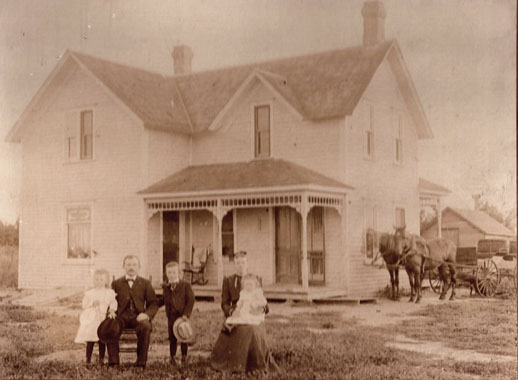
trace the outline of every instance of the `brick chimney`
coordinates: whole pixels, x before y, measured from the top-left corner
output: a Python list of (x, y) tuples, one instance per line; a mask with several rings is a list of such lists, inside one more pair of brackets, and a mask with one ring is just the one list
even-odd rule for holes
[(362, 9), (362, 14), (364, 21), (364, 26), (363, 43), (365, 46), (374, 45), (384, 41), (385, 37), (384, 28), (384, 21), (386, 16), (386, 12), (383, 3), (380, 1), (366, 1)]
[(174, 62), (174, 75), (181, 74), (190, 74), (192, 71), (192, 62), (193, 54), (192, 50), (189, 46), (185, 45), (179, 45), (174, 47), (172, 54)]

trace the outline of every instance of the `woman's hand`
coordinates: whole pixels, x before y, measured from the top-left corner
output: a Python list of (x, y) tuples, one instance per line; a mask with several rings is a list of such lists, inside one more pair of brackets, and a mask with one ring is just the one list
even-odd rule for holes
[(92, 302), (92, 306), (95, 307), (99, 306), (100, 305), (100, 301), (99, 300), (95, 300)]

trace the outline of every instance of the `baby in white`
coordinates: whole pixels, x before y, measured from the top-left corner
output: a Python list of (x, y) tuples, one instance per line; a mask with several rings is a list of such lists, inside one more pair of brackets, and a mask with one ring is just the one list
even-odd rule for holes
[(264, 312), (256, 315), (251, 313), (251, 309), (263, 308), (267, 305), (267, 301), (264, 295), (258, 279), (256, 276), (249, 274), (242, 277), (241, 284), (241, 289), (239, 299), (236, 308), (230, 317), (226, 318), (225, 325), (247, 324), (258, 325), (264, 321), (265, 316)]

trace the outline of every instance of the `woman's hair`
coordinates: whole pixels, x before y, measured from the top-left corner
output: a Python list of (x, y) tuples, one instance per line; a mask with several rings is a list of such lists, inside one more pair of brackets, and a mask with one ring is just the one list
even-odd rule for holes
[(94, 273), (93, 272), (93, 277), (95, 277), (97, 275), (103, 275), (105, 278), (105, 287), (108, 288), (110, 287), (110, 276), (108, 271), (104, 269), (96, 269)]

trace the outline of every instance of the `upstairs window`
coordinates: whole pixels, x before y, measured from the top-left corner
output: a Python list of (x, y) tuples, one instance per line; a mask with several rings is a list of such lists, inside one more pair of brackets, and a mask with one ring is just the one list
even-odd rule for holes
[(92, 159), (93, 143), (93, 111), (81, 111), (80, 139), (80, 159)]
[(93, 159), (93, 145), (94, 141), (93, 136), (93, 110), (85, 110), (83, 111), (71, 111), (66, 113), (65, 118), (65, 136), (64, 147), (65, 159), (68, 161), (74, 161), (89, 160)]
[(365, 123), (365, 144), (364, 142), (365, 149), (365, 153), (366, 157), (370, 158), (374, 158), (374, 152), (375, 148), (374, 143), (374, 110), (373, 106), (368, 106), (368, 115), (367, 119)]
[(395, 223), (396, 228), (406, 227), (405, 216), (405, 209), (403, 208), (396, 208)]
[(402, 115), (398, 115), (397, 121), (394, 127), (394, 142), (395, 154), (394, 158), (396, 163), (402, 163), (403, 145), (402, 133), (403, 127), (403, 119)]
[(264, 105), (262, 106), (256, 106), (254, 109), (254, 130), (255, 152), (255, 157), (270, 157), (270, 105)]

